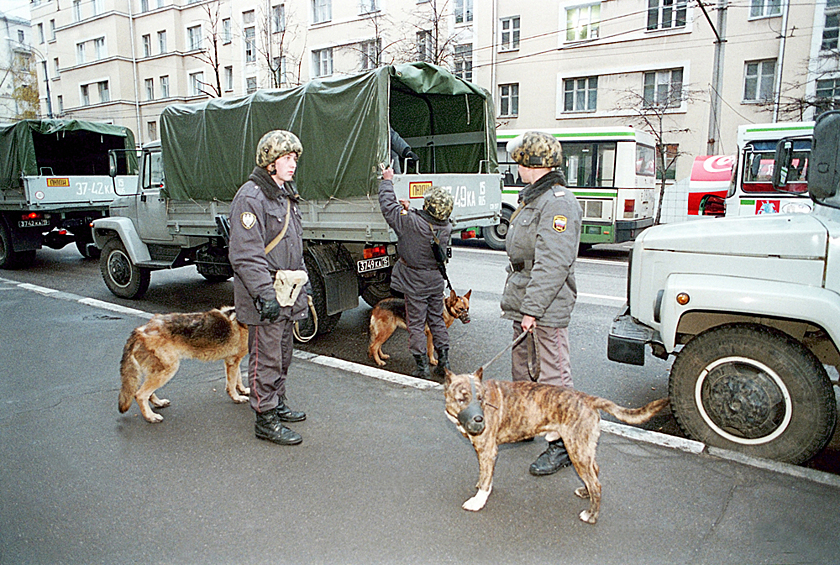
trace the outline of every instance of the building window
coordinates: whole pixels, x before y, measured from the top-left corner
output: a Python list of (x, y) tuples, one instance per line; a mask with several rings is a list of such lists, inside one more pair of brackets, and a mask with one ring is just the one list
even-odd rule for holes
[(455, 0), (454, 6), (455, 18), (455, 24), (465, 23), (473, 22), (473, 0)]
[(249, 94), (256, 92), (257, 88), (257, 81), (256, 77), (246, 77), (246, 93)]
[(514, 117), (518, 115), (518, 108), (519, 88), (519, 84), (507, 84), (499, 86), (500, 108), (500, 116), (512, 116)]
[(376, 12), (379, 10), (379, 0), (360, 0), (360, 13), (364, 14)]
[(57, 79), (60, 75), (60, 71), (59, 58), (57, 57), (53, 59), (54, 63), (54, 74)]
[(255, 19), (255, 15), (254, 10), (250, 10), (242, 13), (243, 24), (245, 25), (249, 25), (254, 23)]
[(751, 0), (750, 7), (750, 18), (777, 16), (781, 15), (781, 0)]
[(774, 58), (769, 60), (748, 62), (745, 65), (744, 101), (753, 101), (753, 102), (770, 100), (773, 96), (775, 72), (776, 62)]
[(840, 1), (836, 0), (829, 0), (825, 10), (825, 22), (823, 28), (821, 50), (836, 50), (838, 47), (838, 33), (840, 30), (840, 11), (837, 10), (840, 8)]
[(682, 89), (683, 73), (682, 68), (662, 71), (650, 72), (644, 74), (643, 98), (645, 107), (658, 107), (673, 108), (680, 107), (682, 103)]
[(168, 75), (162, 77), (161, 75), (159, 85), (160, 83), (160, 92), (162, 98), (169, 98), (169, 79)]
[(285, 57), (275, 58), (274, 68), (276, 73), (276, 82), (278, 86), (290, 83), (288, 75), (287, 62), (287, 58)]
[(144, 80), (146, 99), (148, 101), (154, 100), (154, 80), (151, 78), (149, 78)]
[(100, 102), (109, 102), (110, 100), (109, 85), (108, 81), (102, 81), (97, 83), (98, 90)]
[(377, 68), (379, 65), (380, 43), (380, 39), (365, 41), (360, 44), (361, 60), (361, 70), (371, 70)]
[(89, 85), (83, 85), (80, 87), (81, 93), (81, 106), (89, 106), (90, 104), (89, 89)]
[(55, 33), (56, 29), (55, 20), (53, 19), (49, 21), (50, 29), (50, 40), (53, 41), (57, 38)]
[(102, 1), (104, 0), (93, 0), (91, 1), (93, 12), (93, 16), (95, 16), (103, 12), (103, 6)]
[(83, 64), (86, 62), (85, 51), (85, 43), (83, 42), (76, 45), (76, 60), (77, 64)]
[(331, 0), (312, 0), (313, 23), (321, 23), (331, 20)]
[(822, 79), (816, 81), (816, 100), (815, 104), (817, 108), (817, 115), (826, 111), (840, 108), (840, 79), (835, 78), (833, 79)]
[(17, 30), (17, 39), (18, 43), (23, 44), (25, 44), (25, 35), (23, 30)]
[(566, 9), (566, 41), (578, 41), (591, 39), (595, 39), (599, 37), (600, 14), (600, 4)]
[(329, 76), (333, 74), (333, 57), (332, 48), (313, 51), (313, 58), (314, 76), (318, 77)]
[[(36, 27), (39, 39), (39, 43), (41, 44), (45, 43), (45, 38), (43, 24), (39, 22)], [(19, 29), (18, 35), (18, 39), (19, 43), (23, 43), (23, 40), (19, 37), (23, 34)]]
[(675, 180), (676, 176), (676, 162), (679, 151), (679, 144), (664, 144), (664, 155), (665, 163), (662, 162), (662, 157), (659, 150), (655, 150), (656, 176), (657, 180), (662, 178), (662, 171), (664, 170), (666, 180)]
[(81, 21), (81, 0), (73, 0), (72, 6), (73, 20), (75, 22)]
[(685, 27), (686, 23), (687, 0), (648, 0), (648, 15), (647, 30), (666, 29)]
[(94, 44), (95, 60), (101, 60), (107, 56), (105, 45), (105, 37), (94, 39), (93, 44)]
[(142, 36), (143, 57), (151, 57), (151, 36), (148, 34)]
[(285, 19), (285, 5), (283, 4), (272, 7), (272, 31), (275, 33), (280, 33), (285, 31), (286, 22)]
[(157, 140), (157, 129), (155, 121), (151, 121), (147, 123), (147, 132), (149, 140)]
[(198, 50), (202, 48), (202, 43), (201, 26), (197, 25), (187, 28), (188, 34), (188, 42), (189, 48), (187, 49), (191, 51)]
[(64, 110), (64, 106), (63, 97), (62, 95), (58, 95), (57, 98), (58, 112), (59, 114), (63, 114)]
[(251, 26), (244, 29), (244, 38), (245, 59), (246, 63), (252, 63), (256, 61), (255, 27)]
[(454, 46), (454, 74), (465, 81), (472, 82), (472, 44), (463, 44)]
[(225, 88), (226, 91), (233, 91), (234, 86), (233, 81), (234, 83), (233, 72), (233, 66), (226, 66), (224, 70)]
[(203, 94), (203, 72), (189, 73), (190, 96), (197, 96)]
[(167, 41), (166, 30), (162, 31), (158, 31), (157, 34), (159, 53), (163, 54), (167, 52)]
[(141, 5), (141, 13), (144, 13), (149, 11), (149, 4), (148, 0), (141, 0), (140, 7)]
[(224, 44), (230, 44), (232, 39), (231, 26), (231, 22), (230, 18), (226, 18), (222, 20), (222, 39)]
[(432, 35), (431, 31), (422, 30), (416, 33), (417, 57), (417, 61), (433, 62), (433, 50)]
[(520, 19), (518, 15), (514, 17), (500, 19), (500, 50), (514, 50), (519, 49), (520, 37)]
[(595, 111), (597, 106), (597, 77), (584, 77), (564, 80), (564, 112), (578, 112)]

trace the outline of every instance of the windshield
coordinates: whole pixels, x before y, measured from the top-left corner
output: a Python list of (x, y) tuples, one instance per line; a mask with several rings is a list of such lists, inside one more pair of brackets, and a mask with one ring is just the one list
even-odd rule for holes
[(758, 141), (747, 144), (743, 153), (744, 166), (742, 176), (742, 190), (746, 193), (756, 193), (783, 192), (803, 195), (807, 193), (807, 186), (806, 177), (811, 145), (810, 140), (796, 140), (786, 190), (778, 190), (773, 187), (772, 182), (774, 164), (776, 141)]

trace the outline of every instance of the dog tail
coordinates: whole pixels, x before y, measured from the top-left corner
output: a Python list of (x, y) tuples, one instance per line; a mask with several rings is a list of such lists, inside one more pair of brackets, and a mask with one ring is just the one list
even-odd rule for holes
[(608, 413), (622, 421), (629, 424), (640, 424), (646, 422), (651, 418), (669, 405), (669, 399), (666, 397), (651, 402), (641, 408), (631, 409), (620, 406), (611, 401), (601, 398), (596, 399), (595, 407), (598, 409)]
[(139, 387), (140, 376), (137, 364), (134, 355), (139, 343), (139, 334), (135, 328), (125, 344), (120, 364), (121, 383), (121, 389), (119, 395), (118, 407), (120, 413), (126, 412), (130, 407), (135, 394)]

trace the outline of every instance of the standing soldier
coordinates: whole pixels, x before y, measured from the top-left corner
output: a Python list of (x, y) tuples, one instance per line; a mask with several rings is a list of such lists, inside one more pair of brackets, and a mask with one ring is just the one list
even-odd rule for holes
[[(513, 320), (514, 339), (524, 331), (532, 331), (539, 355), (539, 382), (573, 388), (569, 355), (568, 327), (576, 299), (574, 268), (580, 241), (582, 210), (573, 193), (567, 189), (563, 172), (556, 168), (562, 165), (562, 146), (553, 136), (540, 132), (527, 132), (508, 143), (507, 150), (518, 165), (519, 175), (528, 184), (519, 192), (519, 208), (511, 215), (509, 230), (506, 236), (506, 249), (510, 263), (501, 304), (504, 318)], [(551, 474), (571, 463), (562, 440), (549, 441), (547, 450), (531, 465), (530, 472), (535, 475)], [(512, 377), (514, 381), (529, 380), (527, 344), (522, 344), (512, 350)]]
[(432, 248), (433, 243), (439, 242), (441, 252), (445, 255), (451, 235), (451, 226), (448, 220), (453, 208), (453, 197), (441, 187), (433, 187), (425, 193), (423, 207), (420, 211), (408, 208), (408, 203), (400, 203), (395, 196), (392, 179), (394, 175), (393, 168), (384, 169), (379, 189), (379, 204), (386, 221), (397, 234), (399, 259), (393, 269), (391, 287), (405, 296), (406, 322), (409, 338), (409, 348), (416, 362), (416, 368), (412, 376), (423, 378), (430, 378), (425, 331), (427, 323), (431, 332), (438, 363), (434, 371), (435, 376), (442, 379), (448, 367), (449, 337), (443, 317), (445, 283)]
[(292, 410), (286, 405), (286, 378), (293, 354), (293, 324), (307, 316), (307, 294), (301, 291), (292, 306), (280, 306), (274, 287), (275, 274), (279, 270), (305, 271), (303, 255), (302, 228), (298, 207), (299, 196), (292, 182), (302, 148), (299, 138), (287, 131), (275, 130), (265, 134), (258, 143), (255, 167), (247, 182), (240, 187), (231, 204), (229, 259), (234, 271), (234, 296), (237, 318), (249, 327), (249, 352), (248, 375), (250, 387), (250, 405), (256, 411), (255, 436), (284, 446), (302, 443), (302, 437), (283, 423), (304, 421), (306, 413)]

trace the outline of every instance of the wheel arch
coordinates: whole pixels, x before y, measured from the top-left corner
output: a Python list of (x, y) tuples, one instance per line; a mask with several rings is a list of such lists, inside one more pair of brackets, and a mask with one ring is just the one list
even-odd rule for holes
[(93, 233), (94, 242), (98, 249), (102, 249), (106, 242), (113, 237), (118, 237), (122, 242), (133, 263), (137, 264), (150, 261), (151, 257), (147, 246), (142, 240), (137, 232), (133, 222), (129, 218), (121, 217), (109, 217), (94, 220)]

